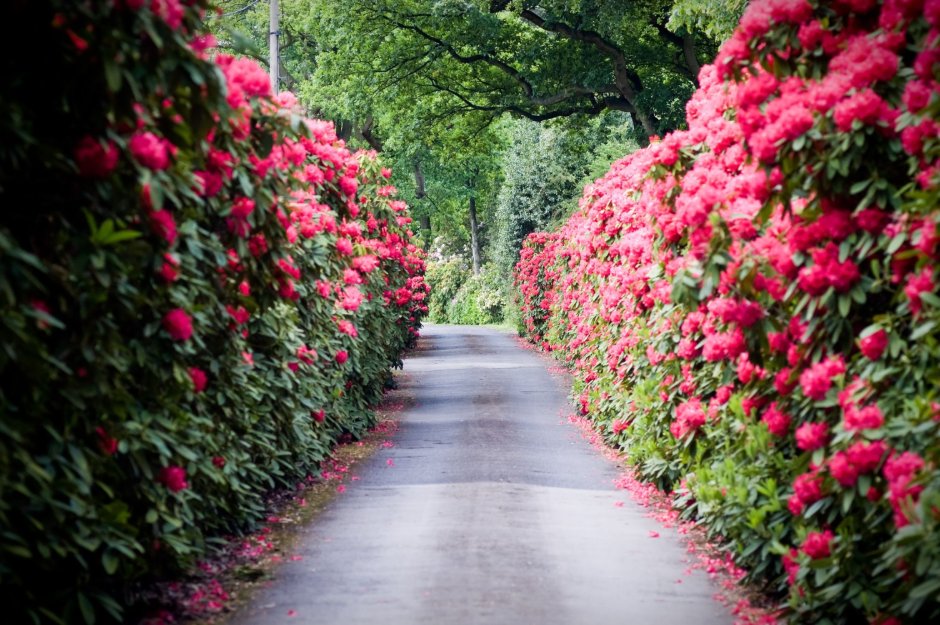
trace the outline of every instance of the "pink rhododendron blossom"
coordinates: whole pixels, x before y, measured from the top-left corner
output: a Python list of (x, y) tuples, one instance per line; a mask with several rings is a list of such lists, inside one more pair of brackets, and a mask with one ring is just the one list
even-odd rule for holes
[(343, 279), (344, 283), (348, 285), (358, 285), (363, 283), (363, 279), (359, 272), (352, 268), (348, 268), (344, 270)]
[(888, 334), (882, 327), (877, 330), (867, 335), (859, 340), (859, 347), (864, 356), (871, 360), (878, 360), (884, 352), (888, 344)]
[(164, 328), (173, 340), (180, 341), (184, 341), (190, 339), (193, 333), (192, 320), (186, 311), (180, 308), (176, 308), (166, 313), (163, 318), (162, 323)]
[(769, 347), (774, 351), (782, 353), (786, 353), (791, 344), (789, 338), (785, 332), (771, 332), (767, 335)]
[(764, 370), (752, 363), (746, 351), (737, 358), (737, 375), (738, 379), (742, 384), (746, 384), (753, 380), (763, 379), (766, 376)]
[(175, 493), (187, 489), (189, 486), (186, 480), (186, 472), (184, 468), (174, 465), (162, 468), (158, 477), (157, 481), (167, 487), (168, 490)]
[(367, 255), (365, 256), (359, 256), (353, 259), (353, 268), (362, 273), (368, 273), (379, 267), (379, 260), (373, 255)]
[(153, 170), (166, 170), (170, 164), (170, 155), (175, 152), (175, 147), (168, 141), (150, 132), (139, 132), (131, 137), (128, 143), (132, 156), (143, 166)]
[(908, 516), (912, 508), (910, 504), (916, 502), (924, 487), (919, 484), (911, 484), (918, 472), (922, 470), (925, 464), (923, 459), (917, 454), (913, 452), (906, 452), (889, 457), (885, 464), (883, 471), (888, 484), (890, 504), (894, 512), (895, 525), (899, 528), (905, 527), (913, 520)]
[(844, 487), (850, 487), (854, 485), (857, 480), (860, 473), (858, 469), (850, 460), (847, 454), (843, 452), (837, 452), (828, 460), (828, 468), (831, 475), (838, 483)]
[(74, 156), (80, 175), (92, 178), (105, 178), (113, 172), (117, 165), (119, 157), (117, 146), (110, 140), (103, 141), (90, 136), (84, 136), (74, 148)]
[(703, 425), (706, 420), (706, 415), (701, 402), (699, 398), (693, 398), (681, 404), (676, 409), (676, 416), (670, 427), (671, 432), (675, 438), (682, 438), (691, 432), (693, 432)]
[(169, 211), (161, 209), (150, 213), (149, 217), (152, 231), (158, 236), (163, 239), (170, 245), (174, 243), (178, 235), (177, 226), (174, 218)]
[(912, 112), (918, 112), (928, 105), (932, 97), (934, 92), (930, 85), (921, 80), (912, 80), (906, 84), (903, 96), (903, 102), (905, 107)]
[(809, 532), (806, 537), (801, 547), (801, 551), (814, 560), (829, 557), (831, 554), (831, 549), (834, 535), (829, 529), (822, 532)]
[(226, 305), (226, 311), (236, 325), (243, 325), (249, 322), (251, 316), (249, 311), (243, 306), (238, 306), (237, 308), (231, 305)]
[(309, 348), (305, 345), (300, 345), (295, 352), (298, 359), (306, 364), (313, 364), (318, 358), (318, 354), (316, 350), (312, 348)]
[(357, 329), (353, 323), (345, 319), (337, 320), (337, 327), (341, 334), (345, 334), (352, 337), (357, 337), (358, 335)]
[(335, 361), (341, 365), (348, 361), (349, 356), (348, 352), (345, 350), (339, 350), (335, 356)]
[(730, 360), (735, 358), (743, 352), (745, 348), (745, 341), (743, 333), (739, 327), (729, 332), (723, 333), (716, 333), (706, 337), (702, 351), (704, 358), (708, 361)]
[(847, 450), (850, 459), (863, 473), (872, 471), (879, 465), (884, 456), (887, 451), (887, 445), (882, 441), (875, 441), (871, 442), (857, 442), (850, 446)]
[(353, 247), (352, 243), (349, 239), (345, 238), (338, 238), (335, 243), (337, 251), (341, 254), (347, 256), (353, 254)]
[(813, 250), (811, 254), (814, 264), (799, 271), (798, 282), (800, 289), (812, 295), (819, 295), (823, 293), (831, 286), (838, 292), (844, 292), (850, 289), (860, 278), (859, 270), (853, 261), (846, 260), (840, 263), (838, 247), (831, 242), (827, 246)]
[(802, 513), (805, 507), (814, 503), (823, 498), (824, 494), (822, 488), (823, 482), (821, 476), (814, 472), (798, 475), (793, 484), (794, 494), (788, 502), (788, 509), (795, 515)]
[(342, 298), (340, 301), (340, 306), (345, 310), (350, 311), (354, 311), (358, 309), (363, 301), (363, 297), (361, 291), (355, 286), (351, 286), (343, 289), (342, 294)]
[(180, 262), (174, 255), (167, 253), (164, 256), (164, 261), (157, 273), (158, 273), (163, 280), (168, 283), (176, 281), (179, 277), (180, 273), (179, 268)]
[(625, 420), (614, 420), (611, 425), (612, 430), (614, 434), (619, 434), (628, 429), (630, 425), (630, 422)]
[(207, 386), (208, 378), (207, 374), (201, 369), (197, 367), (190, 367), (188, 370), (193, 386), (194, 392), (198, 394), (203, 392)]
[(824, 423), (804, 423), (797, 428), (795, 432), (795, 436), (797, 447), (804, 451), (813, 451), (821, 448), (825, 446), (828, 440), (829, 430), (828, 425)]
[(845, 372), (845, 365), (841, 356), (834, 356), (808, 367), (800, 376), (799, 382), (804, 395), (816, 401), (823, 399), (832, 385), (833, 378)]
[(935, 287), (932, 268), (926, 267), (920, 273), (912, 275), (903, 289), (908, 298), (911, 311), (914, 316), (918, 316), (922, 309), (923, 305), (920, 297), (922, 293), (934, 293)]
[(838, 129), (843, 132), (851, 131), (854, 122), (858, 121), (863, 125), (871, 125), (878, 121), (883, 115), (887, 105), (875, 92), (869, 89), (865, 89), (850, 96), (835, 106), (833, 117)]
[(873, 404), (860, 409), (850, 405), (846, 410), (843, 423), (846, 430), (854, 431), (858, 431), (866, 429), (875, 429), (881, 427), (884, 423), (884, 417), (877, 405)]
[(791, 368), (784, 368), (774, 375), (774, 389), (781, 395), (788, 395), (796, 387), (797, 383), (796, 381), (791, 379), (793, 372)]
[(184, 9), (181, 0), (150, 0), (150, 7), (152, 12), (163, 20), (170, 28), (175, 30), (180, 28), (184, 14)]
[(101, 426), (97, 426), (95, 429), (98, 439), (98, 447), (106, 456), (111, 456), (118, 452), (119, 441), (113, 437)]
[(249, 239), (248, 244), (249, 251), (253, 257), (258, 258), (268, 252), (268, 245), (267, 240), (263, 233), (256, 234)]
[(791, 417), (786, 413), (782, 411), (778, 408), (777, 402), (772, 402), (762, 416), (761, 420), (768, 428), (771, 434), (778, 437), (784, 436), (788, 433), (791, 421)]
[(829, 459), (828, 465), (830, 473), (842, 486), (849, 487), (854, 485), (859, 475), (871, 472), (879, 465), (887, 450), (886, 445), (881, 441), (876, 441), (869, 443), (861, 441), (852, 445), (843, 452), (838, 452)]
[(230, 216), (236, 219), (246, 219), (255, 210), (255, 203), (252, 199), (245, 197), (240, 197), (233, 202), (230, 211)]
[(345, 195), (350, 196), (354, 196), (358, 187), (358, 183), (355, 178), (345, 176), (340, 179), (339, 184), (340, 188)]

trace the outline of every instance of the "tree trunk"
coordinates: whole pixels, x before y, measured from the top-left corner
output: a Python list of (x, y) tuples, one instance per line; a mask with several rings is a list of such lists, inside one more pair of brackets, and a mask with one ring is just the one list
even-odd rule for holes
[(415, 160), (414, 164), (415, 192), (415, 197), (418, 199), (422, 199), (426, 196), (425, 183), (425, 178), (421, 168), (421, 164), (420, 160)]
[(418, 219), (421, 232), (422, 232), (423, 246), (425, 250), (429, 250), (431, 246), (432, 231), (431, 226), (431, 220), (429, 215), (421, 215)]
[(686, 64), (691, 72), (693, 82), (697, 88), (699, 87), (698, 78), (701, 68), (697, 58), (694, 39), (691, 34), (686, 33), (682, 38), (682, 46)]
[(345, 141), (348, 141), (352, 135), (353, 129), (353, 125), (351, 121), (347, 120), (340, 120), (335, 123), (337, 137)]
[(481, 263), (480, 256), (479, 227), (476, 210), (476, 203), (475, 196), (471, 194), (469, 202), (470, 232), (471, 238), (472, 269), (475, 276), (480, 274)]
[[(414, 163), (415, 195), (416, 200), (421, 200), (427, 197), (425, 186), (425, 178), (421, 166), (421, 161), (416, 159)], [(426, 213), (418, 216), (418, 220), (423, 242), (423, 246), (426, 250), (430, 249), (432, 233), (431, 232), (431, 222), (430, 215)], [(424, 210), (427, 211), (427, 206), (424, 206)]]
[(359, 133), (360, 137), (373, 149), (378, 152), (383, 152), (383, 145), (381, 140), (372, 133), (374, 122), (373, 118), (370, 116), (364, 121)]

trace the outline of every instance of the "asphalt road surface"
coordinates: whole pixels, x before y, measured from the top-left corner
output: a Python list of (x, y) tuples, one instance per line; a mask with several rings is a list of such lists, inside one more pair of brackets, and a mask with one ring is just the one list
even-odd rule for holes
[(730, 625), (734, 619), (712, 596), (719, 590), (699, 571), (688, 574), (686, 553), (675, 533), (664, 529), (611, 483), (619, 472), (560, 417), (571, 412), (563, 385), (548, 372), (546, 360), (520, 347), (512, 334), (482, 327), (426, 326), (417, 350), (406, 360), (407, 392), (414, 396), (414, 405), (403, 412), (393, 447), (381, 451), (356, 470), (361, 480), (351, 483), (305, 531), (299, 551), (303, 560), (284, 562), (271, 585), (259, 591), (253, 602), (233, 620), (233, 625), (307, 624), (457, 625), (476, 624), (511, 625)]

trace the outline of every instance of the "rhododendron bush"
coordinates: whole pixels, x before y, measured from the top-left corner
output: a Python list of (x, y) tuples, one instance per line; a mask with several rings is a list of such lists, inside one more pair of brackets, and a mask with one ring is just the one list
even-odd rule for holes
[(811, 2), (806, 0), (754, 1), (713, 65), (702, 70), (701, 87), (687, 106), (688, 130), (675, 132), (615, 164), (607, 175), (585, 189), (579, 211), (556, 233), (531, 235), (516, 272), (527, 336), (568, 361), (575, 372), (577, 400), (612, 442), (624, 448), (642, 476), (674, 494), (677, 505), (721, 537), (753, 579), (788, 598), (792, 622), (922, 623), (940, 619), (940, 340), (937, 277), (940, 182), (940, 2), (917, 0)]
[(397, 199), (374, 153), (350, 153), (329, 123), (304, 119), (290, 94), (271, 95), (267, 73), (254, 62), (222, 55), (210, 59), (211, 39), (199, 33), (207, 4), (201, 0), (82, 2), (59, 1), (15, 3), (10, 16), (35, 48), (35, 64), (7, 63), (0, 99), (0, 197), (4, 206), (0, 229), (0, 374), (4, 380), (0, 400), (0, 582), (8, 623), (60, 618), (75, 621), (117, 612), (125, 582), (189, 565), (206, 549), (206, 538), (232, 532), (261, 518), (264, 492), (310, 474), (344, 432), (356, 436), (373, 423), (371, 413), (403, 348), (413, 342), (425, 305), (422, 252), (412, 245), (406, 206)]

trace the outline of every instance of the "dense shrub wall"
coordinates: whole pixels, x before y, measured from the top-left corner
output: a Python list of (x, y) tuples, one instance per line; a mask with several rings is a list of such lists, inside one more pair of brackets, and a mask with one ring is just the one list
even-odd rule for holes
[(480, 325), (499, 323), (503, 321), (505, 310), (510, 306), (506, 292), (510, 278), (501, 276), (496, 265), (492, 263), (484, 264), (479, 275), (475, 276), (465, 262), (457, 258), (444, 261), (432, 261), (427, 264), (426, 280), (430, 290), (428, 320), (437, 323)]
[(263, 493), (312, 472), (340, 434), (362, 432), (400, 353), (414, 339), (425, 305), (422, 253), (411, 243), (410, 218), (372, 153), (350, 154), (328, 124), (299, 116), (291, 94), (272, 96), (266, 72), (251, 60), (207, 55), (212, 38), (199, 34), (207, 3), (201, 0), (47, 1), (14, 3), (4, 11), (30, 44), (30, 63), (3, 44), (4, 81), (0, 89), (0, 373), (0, 577), (6, 623), (63, 618), (71, 623), (118, 611), (126, 581), (188, 565), (204, 551), (207, 537), (230, 532), (260, 518)]
[(578, 401), (611, 441), (623, 447), (644, 477), (675, 493), (677, 504), (724, 538), (753, 578), (788, 596), (793, 623), (932, 622), (940, 617), (940, 299), (937, 295), (940, 84), (940, 2), (918, 0), (754, 1), (714, 64), (701, 72), (701, 87), (688, 105), (688, 130), (673, 133), (614, 165), (608, 175), (586, 188), (579, 210), (557, 233), (531, 235), (516, 272), (528, 337), (561, 355), (576, 372)]

